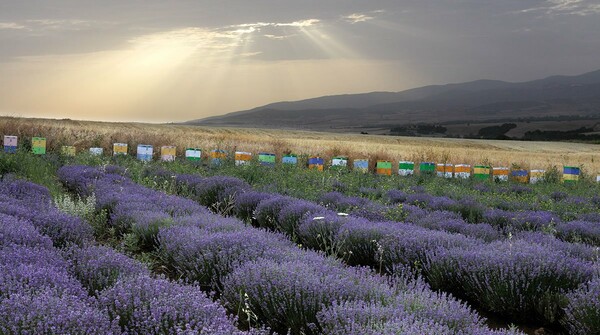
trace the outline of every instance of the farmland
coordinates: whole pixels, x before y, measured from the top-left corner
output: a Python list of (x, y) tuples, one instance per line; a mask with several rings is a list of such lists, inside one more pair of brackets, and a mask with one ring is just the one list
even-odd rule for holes
[(401, 160), (464, 163), (473, 165), (484, 164), (499, 166), (508, 166), (515, 165), (528, 169), (558, 167), (565, 165), (582, 166), (584, 172), (592, 175), (600, 174), (600, 149), (599, 145), (562, 142), (541, 142), (453, 139), (339, 134), (312, 132), (293, 130), (275, 130), (205, 127), (132, 123), (111, 123), (84, 121), (35, 119), (0, 117), (0, 134), (15, 135), (24, 138), (35, 136), (47, 136), (49, 150), (59, 151), (62, 145), (74, 145), (78, 152), (86, 151), (91, 147), (103, 147), (105, 152), (110, 152), (114, 142), (125, 142), (133, 149), (139, 144), (148, 144), (158, 148), (162, 145), (177, 145), (178, 155), (183, 156), (183, 150), (187, 147), (200, 147), (206, 152), (217, 147), (231, 152), (238, 150), (253, 152), (274, 152), (278, 157), (288, 152), (307, 155), (319, 155), (328, 160), (337, 155), (344, 155), (354, 158), (368, 158), (372, 161), (379, 159), (394, 161)]
[[(542, 332), (546, 334), (597, 334), (600, 330), (600, 185), (585, 177), (574, 183), (562, 183), (551, 167), (564, 164), (581, 165), (588, 176), (599, 171), (597, 146), (563, 143), (478, 141), (335, 135), (321, 133), (198, 128), (172, 125), (108, 124), (67, 121), (4, 119), (2, 134), (17, 134), (21, 137), (45, 135), (48, 139), (48, 154), (35, 156), (23, 149), (14, 154), (0, 154), (2, 264), (4, 280), (0, 289), (1, 333), (13, 333), (26, 329), (49, 334), (49, 324), (64, 333), (128, 333), (295, 334), (511, 334)], [(534, 185), (489, 180), (439, 178), (434, 175), (382, 176), (333, 167), (318, 171), (299, 166), (263, 166), (255, 159), (238, 167), (231, 156), (215, 166), (206, 159), (191, 162), (181, 157), (181, 148), (188, 146), (257, 152), (320, 154), (327, 158), (341, 154), (357, 157), (464, 162), (543, 167), (550, 171), (545, 181)], [(111, 143), (178, 145), (179, 157), (173, 162), (142, 162), (131, 156), (110, 156)], [(81, 153), (73, 157), (56, 153), (63, 144), (75, 145)], [(83, 149), (93, 146), (104, 147), (106, 156), (92, 156)], [(15, 322), (17, 306), (30, 306), (21, 310), (22, 322)], [(64, 314), (61, 306), (68, 306), (74, 313)]]

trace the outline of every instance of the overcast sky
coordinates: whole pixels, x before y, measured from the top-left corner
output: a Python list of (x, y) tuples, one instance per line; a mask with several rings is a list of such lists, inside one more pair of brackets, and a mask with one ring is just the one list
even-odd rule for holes
[(377, 91), (397, 91), (418, 86), (483, 79), (525, 81), (556, 74), (573, 75), (600, 69), (600, 1), (578, 0), (293, 0), (192, 0), (186, 1), (66, 0), (58, 1), (0, 0), (0, 115), (101, 120), (164, 122), (190, 120), (254, 107), (276, 101), (295, 100), (325, 95)]

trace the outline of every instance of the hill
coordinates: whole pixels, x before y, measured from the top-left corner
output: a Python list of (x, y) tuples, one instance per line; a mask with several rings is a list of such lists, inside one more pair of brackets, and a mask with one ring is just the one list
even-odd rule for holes
[[(478, 80), (472, 82), (425, 86), (400, 92), (377, 92), (327, 96), (291, 102), (278, 102), (239, 112), (186, 122), (191, 125), (236, 126), (250, 127), (283, 128), (344, 132), (366, 132), (392, 134), (391, 129), (412, 124), (456, 124), (524, 121), (533, 122), (546, 122), (555, 120), (556, 124), (550, 125), (551, 130), (570, 130), (560, 128), (562, 121), (575, 119), (586, 120), (580, 127), (592, 126), (600, 120), (600, 70), (575, 76), (553, 76), (538, 80), (516, 83), (493, 80)], [(469, 134), (453, 134), (457, 136), (466, 136)], [(544, 128), (539, 131), (549, 130)]]

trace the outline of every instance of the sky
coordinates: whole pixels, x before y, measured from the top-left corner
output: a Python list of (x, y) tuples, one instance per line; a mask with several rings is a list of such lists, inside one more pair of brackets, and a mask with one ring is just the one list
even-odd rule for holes
[(398, 91), (419, 86), (484, 79), (526, 81), (557, 74), (572, 75), (600, 69), (600, 1), (596, 0), (276, 0), (175, 0), (169, 1), (143, 0), (0, 0), (0, 115), (109, 121), (178, 122), (243, 110), (278, 101), (291, 101), (327, 95), (383, 91)]

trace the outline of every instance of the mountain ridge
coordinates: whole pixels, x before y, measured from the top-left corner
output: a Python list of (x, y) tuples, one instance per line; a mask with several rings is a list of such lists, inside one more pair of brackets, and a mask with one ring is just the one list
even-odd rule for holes
[(343, 131), (355, 131), (360, 128), (369, 127), (389, 127), (400, 124), (433, 123), (453, 122), (459, 120), (472, 120), (477, 122), (496, 118), (539, 118), (565, 116), (579, 117), (593, 115), (600, 115), (600, 69), (578, 75), (555, 75), (540, 79), (522, 82), (511, 82), (487, 79), (483, 79), (461, 83), (452, 83), (440, 85), (429, 85), (397, 92), (384, 92), (380, 91), (364, 93), (332, 95), (294, 101), (280, 101), (246, 110), (185, 122), (185, 124), (279, 128), (286, 127), (315, 130), (336, 129)]

